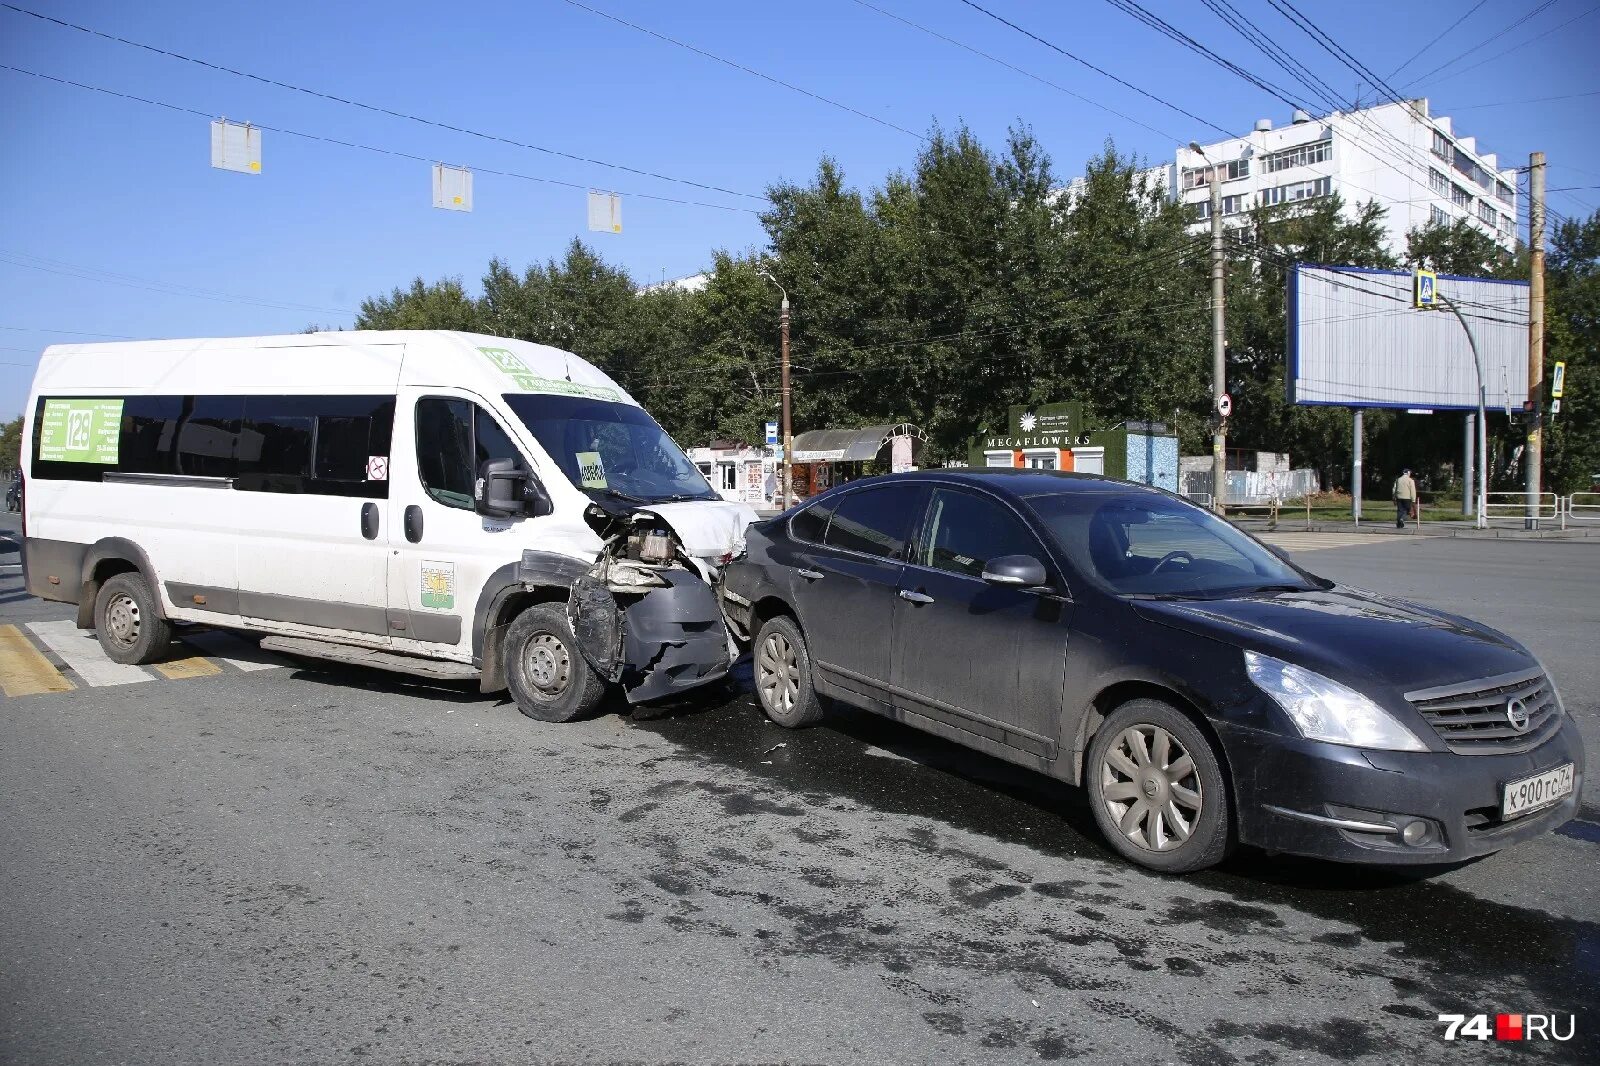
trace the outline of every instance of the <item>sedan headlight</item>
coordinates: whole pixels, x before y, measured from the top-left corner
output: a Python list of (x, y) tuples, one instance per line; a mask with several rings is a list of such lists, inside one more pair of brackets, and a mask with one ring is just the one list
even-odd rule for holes
[(1290, 663), (1251, 651), (1244, 651), (1245, 662), (1249, 678), (1285, 711), (1304, 738), (1363, 748), (1426, 752), (1427, 747), (1414, 733), (1365, 696), (1330, 679)]

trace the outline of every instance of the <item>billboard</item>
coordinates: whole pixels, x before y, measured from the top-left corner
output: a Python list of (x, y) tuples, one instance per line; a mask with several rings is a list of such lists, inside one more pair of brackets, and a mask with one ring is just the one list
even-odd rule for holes
[[(1477, 410), (1477, 381), (1467, 336), (1455, 315), (1441, 301), (1432, 309), (1416, 308), (1412, 272), (1296, 263), (1289, 271), (1286, 312), (1288, 321), (1287, 392), (1290, 403), (1357, 407)], [(1482, 361), (1487, 407), (1522, 409), (1528, 393), (1528, 282), (1440, 275), (1436, 283), (1436, 295), (1455, 304), (1472, 330)]]

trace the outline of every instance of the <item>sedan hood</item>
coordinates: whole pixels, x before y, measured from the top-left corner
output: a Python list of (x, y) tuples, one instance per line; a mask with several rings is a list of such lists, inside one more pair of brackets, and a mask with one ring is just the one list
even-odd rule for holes
[(1536, 667), (1536, 660), (1516, 641), (1488, 627), (1457, 616), (1351, 587), (1298, 593), (1270, 593), (1215, 600), (1154, 600), (1134, 602), (1135, 611), (1151, 620), (1286, 659), (1353, 686), (1369, 688), (1374, 681), (1401, 692), (1476, 679)]

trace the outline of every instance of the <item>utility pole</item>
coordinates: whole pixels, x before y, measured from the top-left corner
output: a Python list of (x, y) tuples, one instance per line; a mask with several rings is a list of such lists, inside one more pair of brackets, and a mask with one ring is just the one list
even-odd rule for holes
[(790, 350), (790, 314), (788, 297), (785, 291), (781, 303), (780, 323), (781, 343), (781, 434), (783, 442), (782, 481), (785, 508), (792, 505), (792, 464), (793, 444), (791, 417)]
[(1479, 529), (1486, 528), (1487, 478), (1486, 392), (1483, 378), (1481, 357), (1472, 329), (1453, 301), (1447, 299), (1441, 291), (1436, 294), (1437, 301), (1452, 311), (1466, 334), (1473, 359), (1478, 395), (1477, 423), (1478, 449), (1475, 527)]
[(758, 276), (768, 280), (778, 288), (782, 297), (780, 309), (781, 365), (781, 435), (783, 452), (781, 484), (783, 505), (786, 509), (792, 501), (792, 461), (793, 445), (791, 419), (790, 350), (790, 307), (786, 290), (769, 270), (758, 270)]
[(1227, 493), (1226, 474), (1226, 419), (1223, 413), (1223, 398), (1226, 392), (1225, 259), (1221, 196), (1221, 182), (1219, 170), (1195, 141), (1189, 147), (1205, 160), (1209, 169), (1209, 199), (1211, 230), (1211, 269), (1213, 345), (1213, 416), (1217, 419), (1213, 442), (1213, 508), (1224, 516)]
[(1529, 200), (1531, 268), (1529, 297), (1528, 394), (1529, 420), (1526, 444), (1526, 477), (1527, 527), (1537, 528), (1541, 493), (1542, 439), (1544, 308), (1545, 268), (1544, 234), (1546, 214), (1545, 195), (1546, 189), (1545, 156), (1544, 152), (1533, 152), (1530, 157), (1529, 180)]

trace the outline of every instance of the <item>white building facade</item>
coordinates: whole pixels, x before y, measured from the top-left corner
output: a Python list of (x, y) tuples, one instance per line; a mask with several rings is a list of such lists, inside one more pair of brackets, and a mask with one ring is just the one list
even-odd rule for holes
[(1197, 208), (1196, 232), (1209, 228), (1209, 166), (1220, 169), (1223, 216), (1241, 216), (1257, 206), (1287, 204), (1339, 194), (1348, 207), (1374, 200), (1387, 210), (1384, 222), (1389, 249), (1404, 253), (1406, 233), (1431, 221), (1449, 223), (1462, 218), (1510, 252), (1517, 241), (1517, 169), (1500, 167), (1495, 153), (1480, 152), (1473, 138), (1458, 135), (1449, 116), (1431, 117), (1426, 98), (1315, 118), (1298, 110), (1289, 125), (1276, 129), (1264, 118), (1249, 135), (1204, 145), (1201, 152), (1179, 148), (1172, 176), (1176, 198)]

